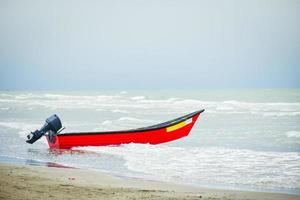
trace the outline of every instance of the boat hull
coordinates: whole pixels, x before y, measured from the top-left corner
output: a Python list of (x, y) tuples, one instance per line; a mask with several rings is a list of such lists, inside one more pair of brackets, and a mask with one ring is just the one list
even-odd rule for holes
[(69, 149), (73, 147), (80, 146), (97, 146), (116, 145), (132, 143), (141, 143), (158, 144), (167, 142), (179, 139), (188, 135), (203, 110), (188, 115), (174, 120), (157, 125), (139, 129), (125, 131), (101, 132), (70, 133), (66, 134), (59, 134), (55, 136), (54, 143), (51, 142), (48, 137), (46, 137), (50, 148)]

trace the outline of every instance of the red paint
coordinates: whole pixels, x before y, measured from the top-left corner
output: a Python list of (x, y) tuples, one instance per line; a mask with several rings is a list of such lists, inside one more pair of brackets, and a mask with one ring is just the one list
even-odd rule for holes
[(146, 130), (138, 132), (136, 131), (132, 132), (128, 131), (129, 132), (113, 133), (94, 133), (88, 134), (88, 132), (83, 134), (66, 135), (62, 134), (58, 134), (55, 139), (55, 143), (53, 144), (49, 141), (48, 137), (46, 137), (50, 148), (68, 149), (73, 147), (80, 146), (98, 146), (113, 145), (117, 145), (131, 143), (141, 143), (158, 144), (176, 140), (183, 137), (187, 136), (198, 118), (200, 114), (200, 112), (192, 116), (192, 122), (179, 129), (169, 132), (166, 131), (166, 127), (153, 130)]

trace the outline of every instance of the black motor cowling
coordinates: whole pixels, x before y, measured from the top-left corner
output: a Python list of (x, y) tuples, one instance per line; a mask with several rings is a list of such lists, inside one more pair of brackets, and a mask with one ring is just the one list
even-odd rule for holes
[(32, 144), (35, 142), (48, 132), (51, 132), (51, 134), (55, 133), (56, 134), (62, 127), (61, 121), (60, 120), (58, 116), (54, 114), (55, 115), (53, 115), (46, 119), (46, 122), (40, 130), (37, 130), (33, 132), (30, 133), (32, 134), (27, 135), (27, 139), (26, 142)]

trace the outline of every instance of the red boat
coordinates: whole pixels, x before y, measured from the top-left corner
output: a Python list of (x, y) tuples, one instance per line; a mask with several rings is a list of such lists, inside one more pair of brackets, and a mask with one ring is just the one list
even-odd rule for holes
[(58, 117), (54, 115), (47, 119), (45, 124), (41, 130), (31, 133), (33, 136), (28, 135), (27, 143), (33, 143), (43, 135), (47, 133), (46, 137), (50, 148), (69, 149), (73, 147), (80, 146), (93, 146), (116, 145), (124, 144), (129, 143), (141, 143), (158, 144), (167, 142), (171, 141), (187, 136), (200, 115), (204, 110), (200, 110), (184, 116), (159, 124), (142, 128), (127, 130), (120, 131), (98, 132), (88, 132), (66, 133), (57, 133), (61, 127), (61, 123)]

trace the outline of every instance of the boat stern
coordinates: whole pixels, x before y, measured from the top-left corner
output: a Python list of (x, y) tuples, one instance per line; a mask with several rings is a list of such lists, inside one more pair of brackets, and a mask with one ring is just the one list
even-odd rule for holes
[(44, 136), (46, 137), (49, 147), (49, 148), (53, 149), (57, 149), (60, 148), (59, 143), (59, 137), (57, 135), (53, 136), (53, 137), (50, 141), (50, 137), (48, 135)]

